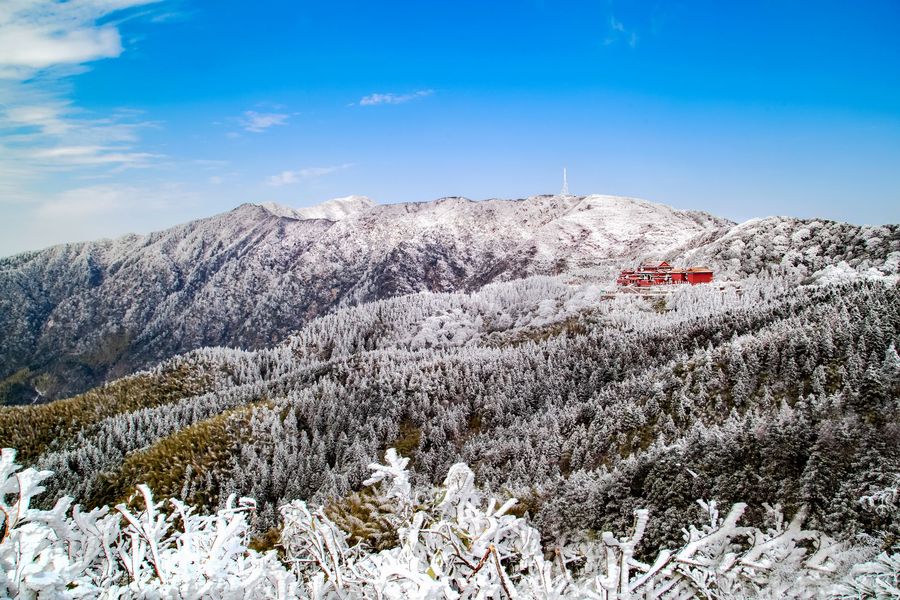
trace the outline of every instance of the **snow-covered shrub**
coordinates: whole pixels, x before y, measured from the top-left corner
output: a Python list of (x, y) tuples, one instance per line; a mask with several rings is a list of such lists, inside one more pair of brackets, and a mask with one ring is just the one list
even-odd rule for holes
[(39, 484), (52, 473), (31, 469), (19, 470), (13, 449), (2, 449), (0, 462), (0, 596), (25, 599), (102, 597), (121, 598), (282, 598), (294, 593), (296, 582), (272, 553), (261, 554), (248, 549), (248, 514), (254, 507), (252, 500), (231, 498), (224, 509), (212, 515), (199, 515), (179, 500), (171, 500), (163, 513), (164, 503), (155, 502), (147, 486), (138, 486), (143, 509), (136, 511), (121, 503), (111, 511), (107, 507), (84, 512), (67, 497), (62, 497), (51, 511), (29, 508), (30, 500), (44, 489)]
[(583, 598), (602, 599), (642, 597), (665, 598), (689, 597), (726, 598), (804, 598), (822, 594), (841, 571), (848, 553), (843, 545), (818, 532), (802, 529), (803, 511), (786, 523), (778, 509), (769, 507), (772, 522), (767, 530), (737, 525), (746, 505), (736, 504), (723, 519), (714, 502), (700, 502), (709, 517), (706, 525), (685, 529), (685, 544), (679, 551), (662, 550), (651, 564), (634, 559), (650, 515), (645, 510), (636, 510), (633, 531), (622, 538), (605, 531), (599, 538), (572, 545), (544, 548), (539, 532), (524, 519), (508, 513), (517, 501), (487, 498), (475, 487), (473, 472), (462, 462), (452, 466), (440, 489), (420, 498), (409, 486), (404, 462), (391, 449), (386, 456), (387, 465), (371, 465), (376, 474), (366, 483), (380, 486), (379, 494), (393, 499), (399, 507), (415, 507), (414, 511), (399, 509), (397, 546), (373, 554), (347, 543), (348, 536), (322, 512), (297, 501), (282, 508), (285, 523), (281, 540), (288, 560), (309, 597), (320, 598), (472, 599), (479, 598)]
[[(893, 542), (891, 552), (883, 552), (873, 559), (853, 566), (850, 572), (832, 591), (833, 595), (840, 598), (900, 598), (900, 544), (895, 533), (888, 534), (889, 542)], [(896, 524), (900, 506), (900, 476), (895, 476), (892, 483), (860, 498), (860, 502), (865, 509), (884, 517), (892, 517), (892, 521)]]
[(248, 548), (248, 515), (255, 507), (253, 500), (229, 498), (224, 509), (202, 516), (180, 501), (155, 502), (148, 487), (139, 485), (133, 508), (126, 504), (84, 512), (63, 496), (51, 511), (32, 508), (30, 502), (50, 473), (18, 468), (13, 450), (3, 449), (0, 464), (0, 595), (12, 598), (297, 598), (308, 600), (380, 599), (467, 600), (498, 598), (524, 599), (731, 598), (809, 598), (823, 595), (888, 597), (897, 593), (898, 557), (885, 554), (846, 573), (848, 560), (858, 553), (818, 532), (802, 529), (803, 510), (787, 523), (777, 507), (768, 507), (771, 522), (765, 530), (738, 525), (746, 505), (737, 504), (722, 518), (715, 502), (700, 502), (708, 522), (685, 529), (685, 545), (676, 551), (663, 550), (648, 564), (634, 558), (651, 515), (645, 510), (636, 510), (633, 530), (620, 538), (609, 532), (571, 544), (546, 544), (527, 519), (510, 513), (517, 501), (486, 497), (475, 485), (474, 473), (464, 463), (453, 464), (441, 486), (431, 491), (412, 488), (406, 459), (388, 449), (385, 465), (371, 464), (373, 475), (365, 482), (381, 502), (392, 502), (389, 520), (397, 533), (394, 544), (377, 552), (364, 543), (349, 543), (350, 536), (320, 509), (296, 500), (282, 507), (281, 558), (275, 552), (259, 553)]
[(831, 590), (831, 595), (836, 598), (846, 599), (873, 598), (885, 599), (890, 598), (900, 598), (900, 554), (881, 553), (874, 560), (854, 566), (849, 574)]
[[(900, 512), (900, 475), (894, 477), (893, 482), (889, 485), (875, 490), (872, 494), (866, 495), (860, 498), (860, 502), (866, 509), (883, 516), (896, 515)], [(892, 345), (890, 351), (896, 353)]]

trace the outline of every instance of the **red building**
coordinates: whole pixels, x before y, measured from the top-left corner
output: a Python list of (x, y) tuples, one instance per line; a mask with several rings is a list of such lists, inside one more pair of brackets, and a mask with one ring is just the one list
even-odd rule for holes
[(648, 287), (658, 285), (687, 284), (693, 285), (703, 283), (709, 283), (713, 281), (713, 273), (711, 269), (704, 267), (691, 267), (687, 269), (680, 269), (674, 268), (668, 263), (664, 261), (657, 264), (642, 264), (636, 269), (627, 269), (622, 271), (617, 280), (618, 285), (625, 286)]
[(685, 273), (686, 281), (691, 284), (710, 283), (713, 281), (713, 274), (712, 270), (706, 267), (690, 267)]

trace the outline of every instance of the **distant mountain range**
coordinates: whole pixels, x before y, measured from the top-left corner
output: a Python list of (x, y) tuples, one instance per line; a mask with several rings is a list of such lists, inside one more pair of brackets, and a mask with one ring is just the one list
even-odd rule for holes
[(379, 205), (359, 195), (337, 199), (312, 208), (245, 204), (229, 212), (146, 235), (59, 246), (0, 259), (0, 403), (22, 404), (64, 397), (202, 346), (228, 346), (252, 349), (272, 346), (317, 317), (343, 307), (419, 292), (476, 291), (492, 283), (534, 276), (568, 274), (611, 282), (614, 271), (642, 259), (665, 259), (715, 268), (718, 278), (743, 278), (775, 273), (791, 282), (824, 275), (859, 276), (896, 273), (900, 259), (898, 226), (861, 227), (827, 221), (772, 218), (737, 224), (705, 213), (679, 210), (629, 197), (595, 196), (537, 196), (521, 200), (472, 201), (454, 197), (429, 202)]

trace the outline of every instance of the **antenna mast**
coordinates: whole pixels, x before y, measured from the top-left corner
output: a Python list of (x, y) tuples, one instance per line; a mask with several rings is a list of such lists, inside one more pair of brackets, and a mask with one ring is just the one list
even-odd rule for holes
[(569, 195), (569, 190), (567, 180), (567, 170), (565, 167), (563, 170), (563, 184), (561, 192), (561, 196), (565, 196)]

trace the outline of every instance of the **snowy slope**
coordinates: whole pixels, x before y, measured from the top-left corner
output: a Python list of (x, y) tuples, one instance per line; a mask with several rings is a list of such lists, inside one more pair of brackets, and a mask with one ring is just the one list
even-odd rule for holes
[(818, 219), (808, 220), (785, 217), (770, 217), (762, 219), (753, 219), (732, 227), (706, 233), (665, 256), (682, 264), (707, 265), (715, 269), (719, 278), (741, 278), (766, 274), (776, 274), (800, 281), (815, 277), (823, 269), (841, 264), (858, 273), (877, 276), (897, 274), (900, 261), (900, 229), (897, 225), (863, 226)]
[(264, 203), (260, 205), (273, 214), (278, 216), (295, 219), (321, 219), (336, 221), (358, 214), (374, 206), (375, 202), (364, 196), (351, 195), (346, 197), (336, 198), (312, 207), (300, 208), (292, 208), (272, 202)]

